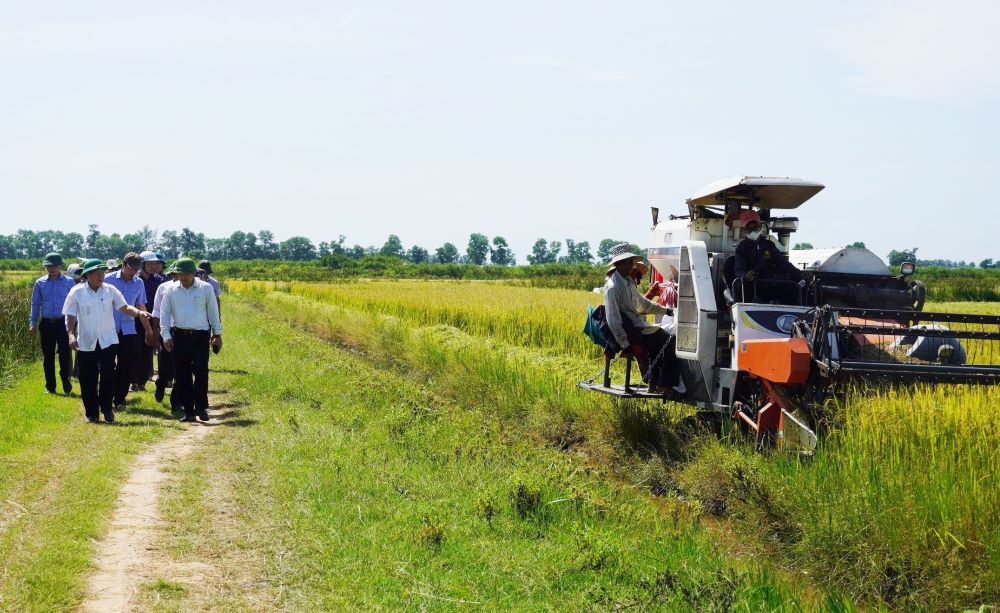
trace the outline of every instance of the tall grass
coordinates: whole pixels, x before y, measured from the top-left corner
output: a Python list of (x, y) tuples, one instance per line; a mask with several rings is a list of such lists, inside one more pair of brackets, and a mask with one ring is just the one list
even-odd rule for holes
[[(511, 419), (531, 425), (541, 440), (558, 446), (570, 440), (569, 448), (584, 451), (622, 476), (637, 478), (651, 491), (674, 492), (701, 505), (705, 513), (729, 519), (739, 526), (741, 548), (757, 548), (775, 564), (862, 599), (903, 608), (973, 607), (1000, 600), (1000, 493), (993, 479), (1000, 473), (1000, 396), (994, 388), (917, 387), (892, 390), (854, 389), (834, 414), (832, 430), (813, 462), (759, 455), (747, 447), (698, 438), (686, 448), (670, 424), (653, 413), (609, 411), (607, 402), (572, 389), (582, 370), (598, 365), (579, 358), (597, 351), (567, 342), (562, 337), (578, 334), (579, 309), (592, 297), (580, 292), (563, 302), (543, 299), (544, 291), (467, 283), (455, 287), (430, 282), (387, 295), (369, 291), (380, 284), (318, 287), (291, 285), (233, 284), (233, 289), (262, 302), (279, 315), (354, 346), (379, 361), (426, 373), (465, 402), (477, 402), (466, 390), (507, 399), (496, 407)], [(381, 350), (395, 338), (414, 339), (394, 353)], [(538, 320), (544, 331), (526, 339), (518, 332)], [(980, 304), (976, 310), (998, 312), (1000, 308)], [(455, 301), (460, 302), (461, 319), (451, 311)], [(535, 305), (534, 309), (518, 309), (523, 299)], [(961, 305), (939, 305), (934, 308), (961, 310)], [(552, 354), (561, 347), (566, 362)]]
[(0, 283), (0, 387), (10, 386), (12, 375), (17, 364), (32, 359), (37, 353), (36, 340), (28, 334), (28, 324), (31, 290), (22, 283), (17, 285)]

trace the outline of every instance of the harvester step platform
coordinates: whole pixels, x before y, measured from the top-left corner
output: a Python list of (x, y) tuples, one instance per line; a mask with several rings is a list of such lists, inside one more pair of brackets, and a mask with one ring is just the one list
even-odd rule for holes
[(621, 398), (661, 399), (665, 397), (663, 393), (654, 392), (650, 392), (645, 385), (635, 385), (627, 387), (620, 384), (613, 384), (606, 386), (600, 383), (592, 383), (582, 382), (577, 385), (578, 388), (590, 390)]

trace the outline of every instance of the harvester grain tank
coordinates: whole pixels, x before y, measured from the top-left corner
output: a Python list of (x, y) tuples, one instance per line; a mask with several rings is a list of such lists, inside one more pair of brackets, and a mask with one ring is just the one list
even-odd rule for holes
[[(687, 199), (687, 211), (661, 219), (656, 208), (645, 255), (656, 272), (678, 284), (678, 301), (675, 311), (676, 353), (687, 392), (679, 401), (707, 412), (731, 417), (751, 431), (759, 443), (811, 454), (817, 442), (805, 406), (819, 402), (842, 382), (859, 379), (899, 382), (927, 381), (953, 383), (996, 384), (1000, 379), (1000, 316), (924, 313), (925, 287), (913, 279), (914, 265), (908, 262), (895, 274), (875, 253), (863, 248), (791, 250), (791, 235), (799, 229), (799, 218), (789, 215), (825, 188), (821, 183), (790, 178), (741, 176), (713, 182)], [(735, 274), (735, 248), (744, 237), (738, 219), (749, 210), (757, 212), (781, 254), (806, 274), (807, 281), (787, 292), (775, 292), (781, 299), (761, 299), (765, 292), (749, 291)], [(579, 387), (623, 398), (662, 400), (666, 397), (632, 381), (632, 356), (627, 356), (626, 380), (621, 384), (611, 381), (611, 357), (607, 351), (602, 382), (584, 381)], [(740, 296), (755, 296), (755, 301), (735, 301)]]

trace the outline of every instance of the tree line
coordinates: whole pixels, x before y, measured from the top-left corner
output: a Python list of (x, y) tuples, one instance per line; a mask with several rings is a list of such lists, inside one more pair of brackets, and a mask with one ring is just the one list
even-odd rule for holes
[[(252, 260), (259, 259), (297, 261), (325, 260), (330, 264), (376, 256), (391, 257), (417, 264), (463, 264), (513, 266), (517, 264), (516, 256), (505, 237), (471, 233), (463, 251), (455, 243), (447, 242), (431, 251), (416, 244), (406, 247), (398, 235), (391, 234), (382, 246), (347, 245), (345, 236), (315, 244), (308, 237), (294, 236), (279, 242), (269, 229), (256, 232), (235, 231), (227, 238), (210, 238), (187, 227), (160, 232), (147, 225), (132, 233), (107, 235), (101, 232), (97, 224), (90, 224), (85, 235), (77, 232), (19, 230), (13, 234), (0, 236), (0, 259), (34, 259), (54, 251), (69, 257), (121, 258), (125, 253), (152, 249), (161, 252), (169, 259), (185, 256), (215, 260)], [(566, 239), (561, 241), (539, 238), (526, 259), (532, 265), (561, 263), (568, 264), (592, 264), (608, 261), (613, 245), (626, 241), (611, 239), (601, 240), (594, 255), (589, 242)]]

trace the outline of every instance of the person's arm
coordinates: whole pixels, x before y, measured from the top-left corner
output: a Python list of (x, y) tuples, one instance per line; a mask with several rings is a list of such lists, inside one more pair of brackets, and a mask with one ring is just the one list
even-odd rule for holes
[(630, 344), (622, 322), (622, 317), (617, 292), (618, 290), (613, 283), (610, 287), (606, 288), (604, 295), (605, 313), (606, 320), (614, 338), (619, 347), (623, 350), (627, 349)]
[(795, 281), (801, 281), (803, 278), (803, 272), (788, 260), (786, 256), (775, 245), (772, 256), (777, 262), (776, 268), (779, 273), (787, 275)]
[(75, 315), (66, 315), (66, 324), (70, 348), (74, 350), (78, 350), (78, 340), (76, 336), (76, 325), (77, 319)]
[(212, 335), (212, 344), (221, 349), (222, 343), (222, 329), (218, 299), (213, 290), (206, 299), (208, 313), (208, 317)]
[(147, 328), (150, 315), (147, 311), (139, 309), (133, 306), (126, 304), (117, 309), (127, 316), (134, 318), (140, 318), (146, 325)]
[(78, 309), (76, 301), (72, 292), (67, 295), (62, 311), (64, 315), (69, 339), (69, 343), (72, 349), (78, 349), (78, 344), (76, 335), (77, 327), (77, 321)]
[(42, 300), (40, 283), (37, 280), (33, 286), (30, 311), (29, 320), (29, 333), (34, 334), (36, 333), (39, 314)]
[(734, 269), (736, 278), (742, 278), (746, 276), (748, 272), (752, 272), (751, 268), (751, 264), (748, 260), (743, 241), (737, 247), (735, 251), (735, 265)]
[(639, 293), (637, 288), (633, 286), (631, 290), (635, 292), (635, 303), (636, 311), (642, 314), (672, 314), (671, 310), (648, 299)]
[(135, 307), (127, 303), (122, 293), (117, 288), (111, 287), (112, 291), (112, 297), (111, 299), (113, 307), (122, 313), (133, 318), (140, 317), (144, 319), (148, 319), (149, 315), (146, 311), (141, 311)]
[(172, 322), (173, 311), (172, 298), (172, 294), (170, 290), (165, 290), (161, 298), (160, 313), (160, 335), (163, 340), (164, 349), (169, 352), (172, 351), (173, 345), (170, 329)]

